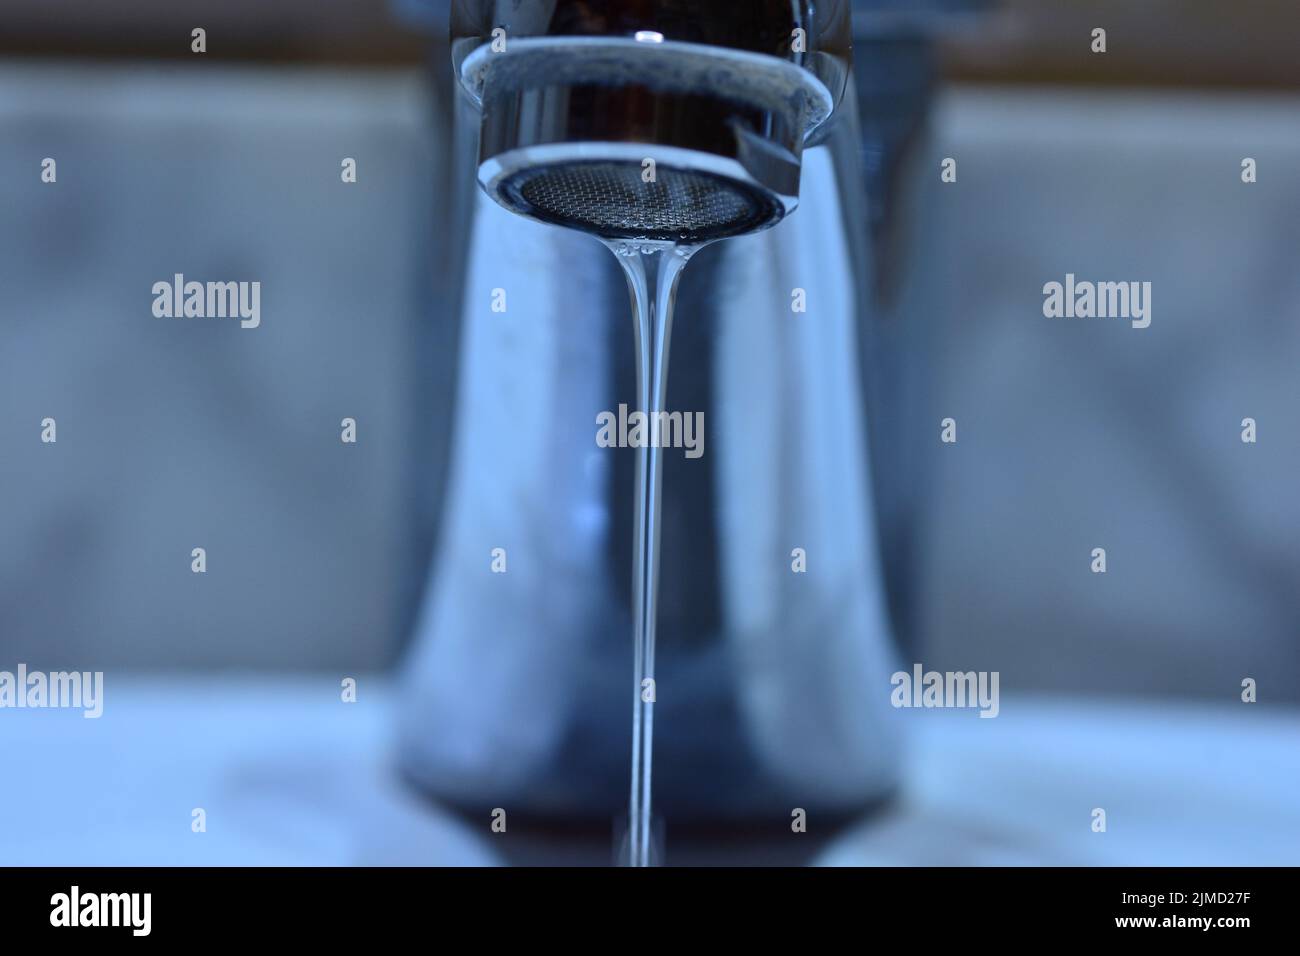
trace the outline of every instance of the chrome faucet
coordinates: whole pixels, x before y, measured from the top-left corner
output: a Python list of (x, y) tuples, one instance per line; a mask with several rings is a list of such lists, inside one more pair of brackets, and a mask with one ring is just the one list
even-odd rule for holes
[(418, 631), (403, 666), (400, 755), (405, 773), (436, 798), (485, 819), (495, 807), (524, 818), (607, 826), (627, 808), (630, 742), (633, 450), (597, 447), (597, 415), (635, 402), (634, 344), (626, 289), (613, 256), (588, 234), (702, 243), (679, 286), (667, 407), (703, 413), (708, 438), (701, 458), (669, 453), (664, 463), (653, 804), (668, 826), (765, 827), (789, 833), (793, 813), (845, 820), (891, 793), (897, 781), (898, 741), (888, 690), (898, 662), (886, 609), (871, 491), (863, 352), (866, 199), (850, 65), (849, 0), (720, 0), (461, 0), (452, 5), (452, 61), (461, 92), (455, 134), (464, 190), (476, 179), (483, 192), (451, 227), (466, 246), (453, 443), (440, 533)]

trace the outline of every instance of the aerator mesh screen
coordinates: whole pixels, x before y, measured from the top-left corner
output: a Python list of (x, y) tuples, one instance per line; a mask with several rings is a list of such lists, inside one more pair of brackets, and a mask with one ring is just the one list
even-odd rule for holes
[(777, 203), (762, 192), (743, 183), (707, 172), (656, 167), (654, 181), (644, 182), (642, 164), (625, 160), (552, 163), (518, 171), (505, 178), (500, 187), (501, 199), (520, 212), (548, 222), (593, 233), (606, 238), (642, 238), (654, 240), (701, 241), (742, 234), (767, 225), (781, 215)]

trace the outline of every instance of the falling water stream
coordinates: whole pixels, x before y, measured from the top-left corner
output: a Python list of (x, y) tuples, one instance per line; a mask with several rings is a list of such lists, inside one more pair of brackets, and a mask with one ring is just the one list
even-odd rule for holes
[(659, 446), (658, 413), (665, 411), (671, 331), (677, 287), (684, 265), (699, 246), (631, 240), (605, 240), (625, 272), (632, 300), (637, 369), (637, 408), (646, 415), (645, 441), (637, 449), (634, 508), (632, 613), (633, 617), (634, 679), (631, 779), (626, 863), (631, 866), (651, 866), (651, 803), (656, 616), (659, 569), (660, 513), (663, 451)]

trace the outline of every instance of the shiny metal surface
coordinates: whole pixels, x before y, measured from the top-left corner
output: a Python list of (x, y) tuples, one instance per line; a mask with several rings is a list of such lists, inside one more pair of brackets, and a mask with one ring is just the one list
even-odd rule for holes
[[(897, 773), (897, 742), (886, 689), (896, 663), (884, 606), (870, 489), (857, 273), (868, 266), (845, 224), (864, 221), (855, 118), (851, 111), (826, 125), (827, 145), (802, 153), (801, 207), (770, 230), (717, 242), (695, 255), (679, 290), (667, 407), (705, 415), (704, 456), (667, 455), (664, 480), (655, 748), (655, 806), (669, 824), (740, 824), (789, 830), (792, 809), (845, 818), (892, 791)], [(627, 293), (612, 255), (588, 235), (527, 222), (480, 196), (463, 230), (469, 241), (452, 468), (439, 545), (419, 633), (405, 666), (401, 755), (407, 774), (438, 798), (476, 813), (501, 806), (519, 815), (609, 825), (625, 808), (630, 747), (632, 490), (635, 450), (596, 447), (597, 414), (635, 401), (634, 351)], [(750, 38), (783, 35), (810, 4), (763, 4), (780, 19), (746, 26)], [(462, 148), (482, 166), (474, 101), (461, 112)], [(842, 32), (825, 35), (841, 74), (847, 67), (847, 14)], [(461, 14), (488, 25), (499, 12), (493, 4), (459, 4)], [(519, 16), (587, 5), (521, 3), (507, 5)], [(606, 4), (639, 12), (678, 11), (681, 3)], [(499, 288), (510, 297), (506, 313), (492, 313), (488, 295)], [(508, 571), (492, 573), (492, 549), (505, 548)], [(624, 24), (656, 30), (670, 21), (640, 18)], [(806, 555), (807, 571), (793, 571), (795, 548)], [(806, 313), (791, 308), (798, 295), (808, 300)]]
[[(463, 61), (460, 75), (465, 91), (481, 109), (478, 180), (489, 194), (512, 211), (606, 236), (700, 242), (772, 226), (796, 205), (803, 142), (830, 116), (835, 97), (810, 71), (771, 55), (670, 40), (657, 31), (642, 30), (635, 35), (655, 37), (652, 42), (626, 37), (522, 37), (480, 46)], [(582, 217), (579, 190), (571, 201), (540, 208), (509, 187), (519, 176), (573, 179), (597, 166), (610, 169), (602, 183), (631, 182), (633, 189), (617, 189), (624, 215), (589, 222)], [(637, 215), (637, 207), (660, 187), (661, 178), (689, 178), (705, 195), (678, 217), (703, 221), (710, 197), (730, 190), (754, 197), (732, 220), (705, 227), (694, 222), (665, 229), (653, 228), (659, 216)]]

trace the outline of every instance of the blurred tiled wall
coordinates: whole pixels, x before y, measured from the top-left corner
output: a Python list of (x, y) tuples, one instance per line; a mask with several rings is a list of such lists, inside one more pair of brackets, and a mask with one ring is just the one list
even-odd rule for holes
[[(905, 385), (886, 414), (893, 447), (882, 448), (923, 478), (915, 523), (918, 630), (926, 662), (941, 669), (1001, 669), (1004, 688), (1077, 689), (1099, 693), (1188, 694), (1234, 700), (1245, 677), (1254, 677), (1269, 700), (1300, 700), (1300, 217), (1300, 98), (1283, 94), (956, 88), (938, 103), (929, 152), (917, 159), (907, 288), (886, 341)], [(1152, 282), (1152, 323), (1144, 330), (1118, 319), (1045, 319), (1042, 286), (1071, 272), (1081, 280), (1139, 280)], [(958, 422), (958, 443), (941, 445), (938, 422), (949, 415)], [(945, 156), (958, 160), (958, 182), (941, 184), (938, 165)], [(1091, 573), (1091, 551), (1106, 548), (1108, 573)], [(1242, 158), (1257, 159), (1258, 182), (1242, 183)], [(1257, 444), (1240, 441), (1245, 417), (1258, 421)]]
[[(417, 73), (326, 69), (8, 61), (0, 73), (0, 447), (0, 660), (38, 667), (169, 667), (374, 668), (395, 654), (423, 569), (413, 520), (421, 492), (414, 466), (429, 443), (429, 410), (416, 407), (423, 361), (415, 346), (433, 301), (428, 290), (432, 145), (429, 94)], [(232, 320), (154, 318), (151, 287), (177, 273), (199, 281), (261, 281), (261, 325), (245, 330)], [(343, 417), (358, 421), (358, 443), (339, 441)], [(40, 422), (57, 420), (57, 444), (40, 443)], [(57, 184), (40, 182), (44, 157), (57, 160)], [(357, 159), (357, 183), (341, 182), (342, 158)], [(207, 573), (191, 573), (195, 547), (207, 549)]]

